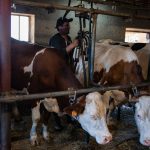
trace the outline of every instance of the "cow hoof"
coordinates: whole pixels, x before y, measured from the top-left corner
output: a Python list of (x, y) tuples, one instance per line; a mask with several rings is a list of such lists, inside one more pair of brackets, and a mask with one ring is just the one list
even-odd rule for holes
[(39, 141), (37, 137), (38, 136), (32, 136), (30, 140), (30, 142), (32, 146), (36, 146), (39, 145)]

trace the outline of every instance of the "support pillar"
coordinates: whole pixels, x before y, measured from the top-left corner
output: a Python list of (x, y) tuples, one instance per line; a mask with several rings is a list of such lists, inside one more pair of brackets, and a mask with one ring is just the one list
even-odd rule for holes
[[(10, 56), (10, 23), (11, 5), (11, 0), (0, 0), (0, 92), (10, 91), (10, 82), (11, 84), (10, 75), (10, 61), (11, 63)], [(4, 103), (0, 103), (0, 150), (9, 150), (11, 149), (10, 130), (10, 115), (9, 108), (8, 104)]]

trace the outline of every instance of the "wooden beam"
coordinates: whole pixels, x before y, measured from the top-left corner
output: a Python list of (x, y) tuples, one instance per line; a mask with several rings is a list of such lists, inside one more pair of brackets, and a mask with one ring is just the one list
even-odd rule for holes
[[(128, 0), (128, 2), (116, 0), (115, 1), (113, 0), (108, 1), (98, 0), (84, 0), (82, 1), (88, 2), (92, 2), (96, 4), (99, 4), (113, 6), (117, 6), (118, 8), (122, 8), (134, 10), (145, 10), (150, 11), (150, 7), (148, 7), (149, 2), (148, 4), (148, 2), (144, 4), (144, 1), (142, 4), (138, 5), (132, 1), (130, 3)], [(145, 8), (143, 7), (142, 6), (143, 3), (145, 6)], [(147, 4), (147, 8), (146, 6)]]
[(95, 14), (98, 14), (107, 15), (121, 17), (132, 18), (141, 19), (150, 20), (150, 17), (149, 16), (135, 15), (124, 13), (119, 13), (111, 11), (106, 11), (98, 9), (92, 9), (80, 7), (73, 7), (61, 5), (56, 4), (42, 3), (36, 2), (24, 1), (14, 0), (13, 2), (17, 5), (28, 6), (26, 7), (31, 7), (46, 8), (46, 9), (51, 8), (62, 10), (78, 11), (81, 12), (87, 12)]

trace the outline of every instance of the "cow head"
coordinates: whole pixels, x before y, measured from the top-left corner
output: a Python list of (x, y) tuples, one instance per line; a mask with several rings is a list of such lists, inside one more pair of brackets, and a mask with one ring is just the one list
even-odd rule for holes
[(73, 116), (74, 117), (76, 117), (79, 122), (84, 130), (88, 132), (89, 134), (95, 138), (96, 138), (97, 143), (101, 144), (105, 144), (109, 142), (112, 138), (112, 136), (109, 131), (106, 122), (106, 107), (103, 102), (101, 96), (98, 92), (94, 92), (88, 94), (85, 99), (81, 99), (75, 104), (69, 107), (65, 108), (65, 112)]
[(150, 146), (150, 96), (142, 96), (138, 98), (139, 102), (136, 103), (136, 105), (135, 118), (139, 133), (140, 133), (140, 143), (146, 146)]

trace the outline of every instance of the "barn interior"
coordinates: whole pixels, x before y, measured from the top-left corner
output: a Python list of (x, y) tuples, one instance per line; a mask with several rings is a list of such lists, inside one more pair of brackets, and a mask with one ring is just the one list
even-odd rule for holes
[[(102, 1), (97, 1), (95, 0), (93, 4), (93, 9), (103, 10), (102, 11), (101, 13), (97, 15), (96, 36), (96, 41), (100, 40), (101, 39), (111, 39), (119, 41), (125, 41), (125, 33), (128, 27), (129, 28), (149, 29), (149, 19), (150, 11), (149, 9), (150, 5), (149, 1), (118, 1), (109, 0), (111, 1), (107, 1), (100, 0)], [(27, 5), (22, 2), (24, 1), (15, 1), (15, 0), (11, 2), (13, 2), (15, 7), (13, 9), (12, 7), (12, 12), (17, 13), (23, 13), (34, 14), (35, 16), (35, 42), (47, 45), (49, 37), (50, 37), (56, 32), (55, 26), (56, 22), (56, 18), (62, 16), (65, 12), (64, 8), (61, 9), (61, 5), (67, 7), (68, 5), (68, 1), (66, 0), (57, 0), (53, 2), (46, 0), (42, 1), (43, 5), (41, 4), (37, 10), (37, 7), (33, 7), (31, 6), (35, 3), (40, 3), (40, 1), (30, 1)], [(70, 24), (73, 30), (70, 30), (70, 34), (72, 38), (75, 38), (80, 28), (79, 25), (79, 18), (75, 16), (77, 16), (78, 12), (74, 11), (70, 11), (67, 16), (69, 18), (74, 18), (73, 23)], [(71, 1), (70, 8), (77, 7), (81, 7), (85, 8), (89, 11), (91, 7), (90, 2), (92, 1)], [(86, 26), (84, 30), (89, 30), (89, 24), (87, 19), (86, 21)], [(49, 5), (52, 7), (50, 9), (46, 9), (44, 5), (45, 4)], [(138, 21), (142, 19), (142, 23)], [(20, 3), (21, 5), (18, 4)], [(60, 9), (59, 7), (60, 4)]]
[[(81, 34), (81, 30), (85, 32), (91, 30), (91, 39), (93, 48), (95, 47), (94, 43), (100, 40), (107, 39), (111, 39), (117, 42), (142, 43), (150, 43), (150, 0), (57, 0), (53, 1), (47, 0), (39, 1), (41, 0), (1, 0), (0, 5), (0, 54), (1, 52), (0, 61), (1, 78), (0, 81), (0, 88), (2, 92), (11, 90), (10, 83), (11, 74), (10, 69), (10, 45), (9, 41), (10, 36), (19, 40), (31, 43), (36, 43), (40, 45), (48, 46), (49, 39), (57, 32), (56, 26), (56, 22), (59, 17), (63, 17), (68, 10), (67, 18), (73, 18), (73, 22), (70, 23), (70, 35), (72, 39), (74, 39)], [(31, 124), (31, 118), (26, 115), (22, 127), (18, 126), (13, 130), (10, 129), (10, 121), (9, 114), (5, 113), (8, 108), (9, 107), (1, 102), (0, 107), (1, 112), (0, 139), (1, 150), (10, 150), (10, 146), (12, 150), (24, 150), (29, 149), (33, 150), (35, 149), (40, 150), (44, 149), (51, 150), (56, 150), (60, 149), (65, 150), (73, 150), (71, 149), (80, 150), (96, 150), (101, 149), (106, 150), (110, 149), (115, 150), (147, 150), (150, 148), (140, 144), (138, 132), (134, 120), (134, 111), (133, 107), (128, 107), (128, 105), (123, 106), (121, 113), (121, 118), (119, 122), (117, 121), (116, 125), (112, 130), (115, 139), (110, 144), (102, 146), (97, 144), (92, 137), (89, 143), (85, 144), (82, 140), (84, 137), (84, 133), (80, 128), (76, 128), (67, 125), (65, 118), (62, 118), (65, 128), (64, 130), (59, 133), (53, 130), (53, 119), (51, 117), (49, 129), (51, 141), (49, 143), (45, 143), (41, 136), (41, 142), (39, 146), (33, 147), (30, 144), (29, 139), (29, 135)], [(149, 75), (150, 71), (149, 66), (149, 53), (144, 58), (147, 68), (146, 78), (150, 79)], [(2, 126), (6, 126), (6, 136), (2, 136)], [(21, 17), (23, 18), (22, 27), (20, 26), (21, 22)], [(113, 114), (116, 119), (116, 110)], [(82, 23), (82, 29), (80, 28)]]

